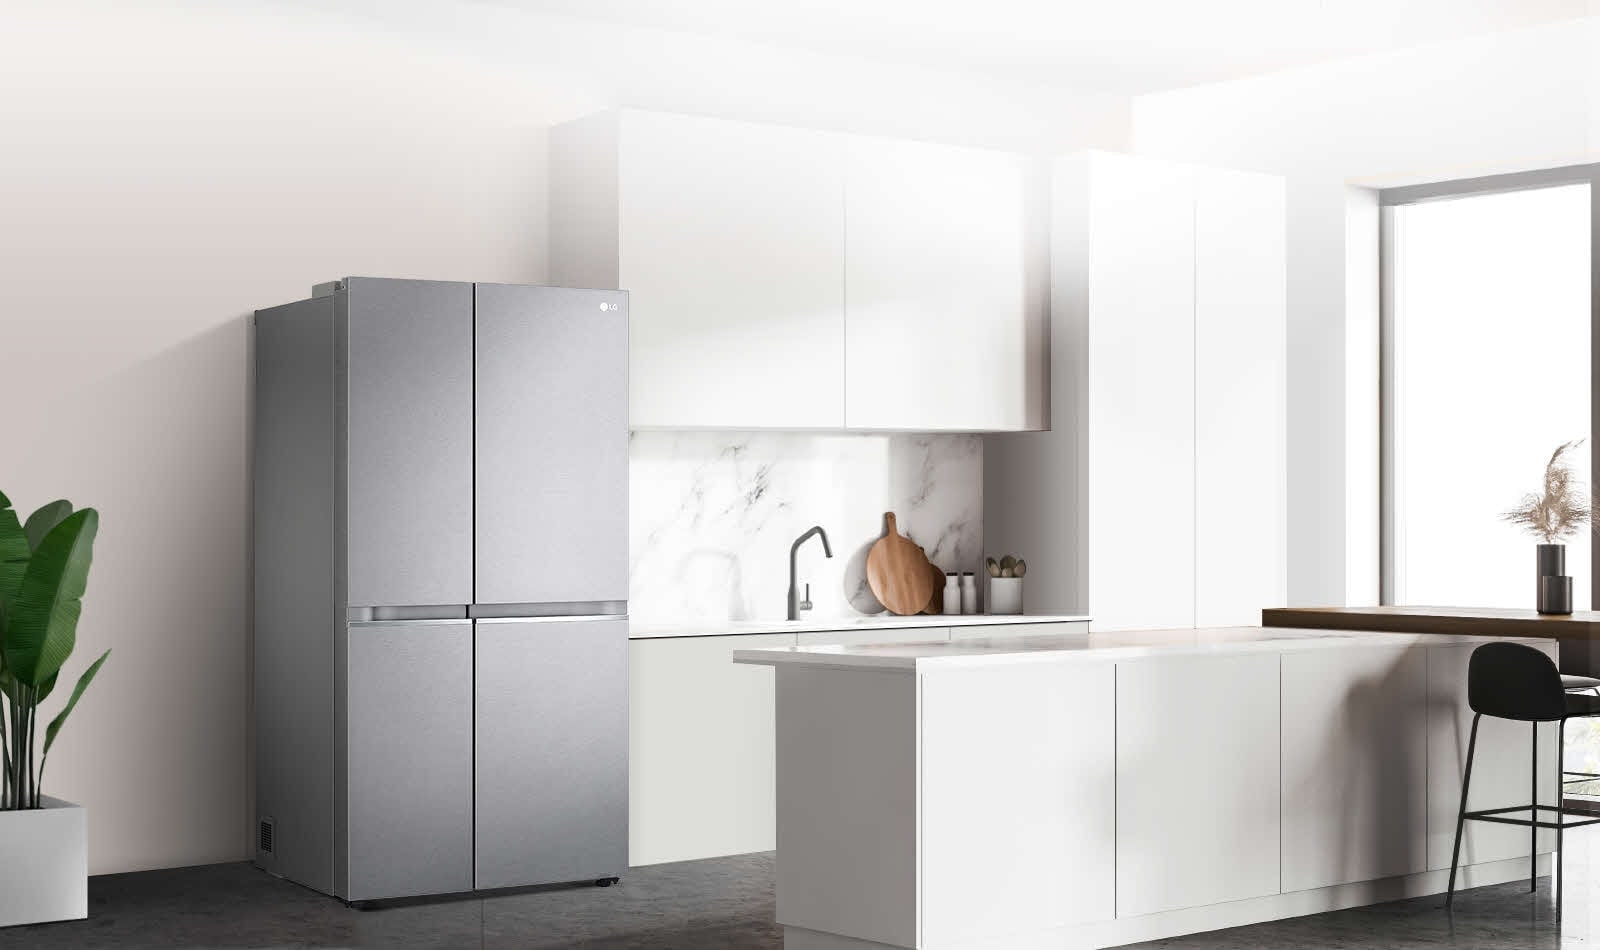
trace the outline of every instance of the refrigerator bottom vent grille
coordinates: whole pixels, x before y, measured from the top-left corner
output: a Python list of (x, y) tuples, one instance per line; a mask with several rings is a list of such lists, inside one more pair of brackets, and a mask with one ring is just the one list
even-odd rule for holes
[(258, 850), (263, 853), (269, 854), (273, 853), (274, 845), (274, 823), (273, 819), (268, 818), (259, 820), (258, 843)]

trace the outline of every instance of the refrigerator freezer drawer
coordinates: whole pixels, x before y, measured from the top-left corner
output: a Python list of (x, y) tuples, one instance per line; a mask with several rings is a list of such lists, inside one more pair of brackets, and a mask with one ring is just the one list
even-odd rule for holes
[(480, 889), (595, 879), (622, 875), (627, 865), (627, 622), (625, 618), (585, 620), (482, 621), (476, 622), (475, 886)]

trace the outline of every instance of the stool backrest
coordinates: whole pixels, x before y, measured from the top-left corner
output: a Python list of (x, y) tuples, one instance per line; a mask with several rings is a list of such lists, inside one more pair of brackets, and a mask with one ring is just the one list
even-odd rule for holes
[(1563, 718), (1566, 713), (1565, 695), (1558, 668), (1548, 655), (1528, 645), (1506, 642), (1494, 642), (1478, 647), (1471, 655), (1468, 674), (1468, 703), (1475, 712), (1499, 718), (1523, 721), (1551, 721)]

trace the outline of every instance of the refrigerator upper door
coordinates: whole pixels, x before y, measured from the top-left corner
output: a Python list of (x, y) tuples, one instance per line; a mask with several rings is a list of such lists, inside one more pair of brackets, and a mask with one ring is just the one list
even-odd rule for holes
[(627, 296), (625, 292), (492, 284), (476, 284), (476, 580), (474, 603), (516, 604), (624, 601), (628, 595), (628, 539)]
[(472, 285), (468, 283), (351, 278), (344, 296), (347, 324), (346, 420), (347, 604), (353, 606), (468, 604), (472, 598), (472, 422), (473, 416)]
[(627, 620), (618, 618), (593, 620), (476, 621), (475, 626), (475, 886), (479, 889), (594, 879), (621, 875), (627, 867), (628, 727)]

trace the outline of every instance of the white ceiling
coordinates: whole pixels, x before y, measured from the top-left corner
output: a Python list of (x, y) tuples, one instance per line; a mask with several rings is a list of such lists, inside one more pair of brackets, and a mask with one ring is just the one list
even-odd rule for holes
[(1350, 56), (1505, 30), (1587, 15), (1591, 0), (963, 0), (502, 0), (506, 5), (633, 26), (713, 35), (888, 62), (978, 73), (1001, 78), (1131, 95), (1238, 77)]

